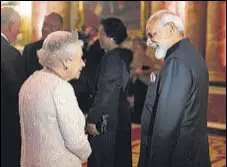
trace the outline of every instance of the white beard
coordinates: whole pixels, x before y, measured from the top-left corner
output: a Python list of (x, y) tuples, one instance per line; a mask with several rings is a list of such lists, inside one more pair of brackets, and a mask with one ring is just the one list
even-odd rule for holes
[(151, 48), (155, 48), (155, 55), (156, 59), (161, 59), (165, 57), (168, 49), (169, 47), (168, 43), (154, 43), (150, 41), (148, 41), (147, 45), (151, 47)]
[(168, 47), (163, 44), (158, 44), (160, 45), (156, 48), (155, 52), (155, 56), (158, 60), (159, 59), (165, 58), (168, 48)]

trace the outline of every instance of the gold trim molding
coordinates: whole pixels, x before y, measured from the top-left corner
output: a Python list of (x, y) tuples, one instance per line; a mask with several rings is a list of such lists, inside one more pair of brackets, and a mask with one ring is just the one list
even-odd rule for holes
[(226, 88), (222, 87), (213, 86), (209, 86), (209, 94), (213, 94), (226, 95)]
[(226, 130), (226, 124), (213, 122), (207, 122), (207, 127), (209, 128), (213, 128), (222, 130)]

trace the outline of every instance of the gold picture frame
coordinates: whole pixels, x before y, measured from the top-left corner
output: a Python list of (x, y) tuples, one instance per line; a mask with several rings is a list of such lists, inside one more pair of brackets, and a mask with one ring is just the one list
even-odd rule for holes
[[(132, 23), (136, 25), (140, 24), (139, 25), (138, 28), (134, 29), (129, 26), (126, 24), (127, 29), (129, 38), (132, 38), (136, 36), (143, 37), (144, 35), (146, 20), (148, 16), (149, 12), (149, 6), (148, 2), (144, 1), (120, 1), (122, 2), (130, 4), (133, 3), (136, 5), (136, 3), (140, 3), (140, 7), (139, 12), (137, 9), (137, 11), (133, 10), (131, 12), (136, 14), (138, 16), (139, 13), (139, 17), (140, 16), (138, 23)], [(119, 2), (117, 1), (86, 1), (86, 4), (85, 3), (85, 1), (79, 1), (77, 4), (77, 14), (79, 17), (77, 24), (80, 30), (83, 26), (87, 20), (86, 16), (85, 9), (88, 6), (85, 6), (87, 4), (91, 5), (92, 3), (96, 3), (96, 2), (100, 4), (102, 2)], [(103, 17), (108, 17), (104, 15), (103, 14), (100, 18), (98, 15), (99, 19), (99, 20)], [(95, 12), (94, 13), (98, 11), (98, 6), (96, 10), (94, 9)], [(113, 13), (111, 16), (115, 16)], [(121, 18), (121, 16), (119, 16), (117, 17)], [(133, 16), (131, 16), (129, 17), (133, 18)], [(130, 10), (132, 9), (128, 9), (126, 10)], [(136, 12), (138, 11), (138, 13), (137, 14)], [(124, 7), (127, 8), (127, 7), (128, 6)], [(102, 6), (101, 7), (102, 9)], [(90, 18), (90, 15), (89, 16)]]
[(209, 71), (209, 78), (210, 82), (215, 82), (226, 83), (226, 72), (221, 72), (213, 71)]

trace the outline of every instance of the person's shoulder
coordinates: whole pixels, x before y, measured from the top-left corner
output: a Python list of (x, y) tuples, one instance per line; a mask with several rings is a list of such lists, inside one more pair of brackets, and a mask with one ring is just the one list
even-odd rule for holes
[(26, 47), (24, 48), (30, 48), (28, 47), (32, 48), (35, 48), (40, 49), (42, 47), (44, 40), (42, 39), (28, 44), (24, 46)]
[(11, 51), (17, 56), (21, 56), (21, 54), (19, 50), (13, 46), (11, 46)]
[(105, 59), (114, 61), (119, 59), (120, 57), (119, 58), (120, 49), (118, 48), (114, 48), (116, 49), (113, 49), (107, 52), (106, 53), (104, 57)]
[(117, 48), (122, 52), (123, 52), (131, 54), (133, 53), (130, 49), (126, 48)]
[(1, 45), (10, 45), (8, 41), (1, 35)]
[(185, 38), (187, 39), (182, 40), (182, 41), (179, 46), (170, 56), (165, 59), (173, 62), (174, 61), (178, 64), (180, 63), (186, 65), (186, 66), (191, 68), (196, 66), (197, 63), (197, 66), (200, 66), (202, 61), (204, 63), (202, 56), (196, 48), (197, 47), (193, 46), (189, 39)]
[(8, 41), (1, 35), (1, 51), (5, 51), (9, 49), (10, 47), (10, 45)]
[(17, 64), (20, 65), (22, 63), (23, 59), (20, 52), (14, 47), (10, 45), (9, 45), (6, 47), (1, 49), (1, 62), (2, 66), (4, 64), (8, 66), (9, 64), (13, 64), (13, 66)]
[[(4, 53), (6, 57), (11, 57), (12, 59), (12, 56), (21, 56), (21, 54), (19, 50), (13, 46), (9, 44), (3, 44), (5, 45), (1, 45), (2, 49), (1, 53)], [(11, 56), (8, 56), (9, 55)]]
[(124, 48), (119, 48), (118, 50), (120, 58), (126, 63), (129, 64), (132, 62), (133, 57), (133, 53), (130, 49)]
[(171, 73), (175, 71), (176, 72), (178, 72), (184, 74), (188, 74), (186, 75), (191, 76), (193, 69), (191, 63), (189, 61), (185, 61), (185, 60), (181, 58), (183, 57), (173, 57), (166, 59), (163, 64), (163, 65), (160, 70), (160, 72), (164, 74), (165, 75), (169, 75), (169, 73)]
[(22, 58), (21, 53), (13, 46), (6, 42), (5, 44), (4, 40), (2, 43), (1, 41), (1, 63), (6, 63), (13, 62), (15, 62), (11, 60), (17, 60)]
[(58, 78), (57, 82), (52, 86), (54, 86), (53, 93), (54, 99), (57, 99), (57, 101), (61, 101), (63, 103), (67, 103), (70, 102), (65, 99), (71, 99), (76, 98), (74, 91), (74, 90), (71, 84), (66, 81), (61, 80), (63, 79)]
[(130, 49), (124, 48), (122, 48), (121, 51), (123, 54), (124, 55), (125, 55), (132, 58), (133, 57), (133, 53)]
[(30, 45), (34, 45), (34, 46), (38, 45), (43, 44), (44, 40), (42, 39), (39, 40), (32, 43), (30, 43)]
[(121, 48), (117, 47), (119, 48), (115, 48), (105, 54), (108, 55), (116, 55), (127, 54), (131, 55), (129, 54), (133, 54), (132, 51), (128, 50), (130, 49), (125, 48)]
[(55, 86), (56, 84), (55, 89), (55, 93), (58, 94), (66, 94), (74, 92), (73, 88), (70, 83), (67, 83), (69, 82), (63, 80), (59, 78), (57, 78), (56, 81)]
[(101, 48), (101, 46), (99, 42), (99, 40), (97, 40), (91, 45), (90, 46), (89, 53), (91, 51), (92, 53), (95, 49), (95, 51), (103, 52), (104, 54), (104, 50)]

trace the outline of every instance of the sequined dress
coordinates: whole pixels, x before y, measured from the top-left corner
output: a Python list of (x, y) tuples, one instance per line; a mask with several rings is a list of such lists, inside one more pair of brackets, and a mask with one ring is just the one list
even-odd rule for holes
[(91, 152), (91, 148), (84, 131), (85, 123), (85, 119), (78, 105), (73, 89), (70, 84), (53, 74), (42, 71), (36, 71), (28, 78), (22, 86), (19, 95), (19, 108), (22, 140), (21, 155), (21, 167), (81, 167), (82, 162), (86, 161)]

